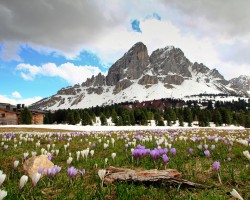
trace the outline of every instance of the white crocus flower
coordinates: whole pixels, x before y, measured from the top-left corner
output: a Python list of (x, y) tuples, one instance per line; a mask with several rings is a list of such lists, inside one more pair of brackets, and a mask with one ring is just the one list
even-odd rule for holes
[(14, 163), (14, 170), (16, 170), (16, 168), (17, 168), (19, 164), (19, 160), (15, 160)]
[(2, 170), (0, 173), (0, 186), (1, 186), (6, 178), (6, 174), (3, 174)]
[(7, 196), (7, 191), (3, 190), (0, 189), (0, 200), (1, 200)]
[(35, 173), (32, 177), (32, 182), (33, 186), (36, 186), (38, 181), (40, 180), (41, 176), (41, 174), (39, 173)]
[(244, 200), (234, 188), (230, 193), (233, 197), (238, 198), (236, 199)]
[(56, 151), (55, 149), (56, 155), (57, 156), (58, 156), (59, 152), (58, 148)]
[(116, 153), (112, 153), (111, 156), (113, 160), (115, 159), (116, 155)]
[(90, 153), (90, 154), (92, 158), (94, 154), (94, 150), (91, 150)]
[(70, 157), (67, 159), (67, 164), (70, 165), (73, 159), (74, 158)]
[(98, 175), (102, 182), (102, 187), (103, 185), (104, 179), (106, 172), (106, 170), (105, 169), (101, 169), (98, 171)]
[(250, 160), (250, 154), (248, 150), (244, 151), (243, 152), (244, 156), (249, 160)]
[(79, 161), (81, 151), (80, 153), (80, 151), (76, 151), (77, 162), (78, 161)]
[(28, 176), (24, 175), (20, 178), (19, 189), (22, 190), (22, 189), (27, 182), (28, 180)]

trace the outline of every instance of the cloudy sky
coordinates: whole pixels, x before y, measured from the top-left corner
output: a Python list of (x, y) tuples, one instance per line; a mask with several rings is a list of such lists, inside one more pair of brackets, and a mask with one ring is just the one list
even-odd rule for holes
[(250, 1), (246, 0), (188, 0), (100, 0), (34, 0), (0, 0), (0, 9), (0, 102), (19, 103), (29, 104), (43, 98), (54, 94), (63, 87), (83, 82), (87, 78), (100, 73), (106, 73), (109, 67), (127, 51), (135, 43), (141, 41), (148, 47), (149, 54), (156, 49), (171, 45), (180, 48), (191, 62), (202, 62), (211, 69), (216, 68), (228, 79), (242, 75), (250, 75)]

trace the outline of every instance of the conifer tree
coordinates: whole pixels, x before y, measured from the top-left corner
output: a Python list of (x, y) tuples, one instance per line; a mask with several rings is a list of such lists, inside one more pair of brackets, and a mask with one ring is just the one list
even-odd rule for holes
[(32, 124), (32, 114), (30, 110), (26, 107), (21, 111), (20, 116), (20, 124)]

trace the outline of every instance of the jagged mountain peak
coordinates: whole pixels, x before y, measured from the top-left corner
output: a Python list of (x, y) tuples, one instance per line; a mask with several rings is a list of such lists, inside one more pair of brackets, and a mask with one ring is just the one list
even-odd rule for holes
[[(119, 59), (111, 66), (106, 77), (101, 73), (88, 79), (80, 85), (64, 88), (58, 91), (56, 95), (46, 98), (34, 104), (32, 107), (37, 108), (44, 109), (77, 108), (84, 108), (99, 105), (99, 106), (128, 101), (144, 101), (165, 98), (183, 98), (184, 96), (205, 93), (215, 94), (222, 93), (237, 93), (236, 86), (233, 81), (229, 83), (215, 68), (211, 70), (202, 63), (192, 63), (185, 56), (182, 50), (173, 46), (168, 46), (155, 50), (149, 57), (147, 47), (141, 41), (134, 45)], [(249, 87), (246, 83), (244, 87)]]
[(249, 95), (250, 95), (250, 76), (245, 75), (241, 75), (241, 76), (234, 78), (229, 81), (231, 87), (238, 91), (240, 94)]

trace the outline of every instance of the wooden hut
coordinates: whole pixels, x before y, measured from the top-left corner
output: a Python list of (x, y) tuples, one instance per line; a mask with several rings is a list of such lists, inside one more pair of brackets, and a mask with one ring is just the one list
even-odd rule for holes
[(6, 109), (2, 108), (0, 108), (0, 124), (3, 125), (13, 125), (18, 124), (18, 117), (16, 112)]

